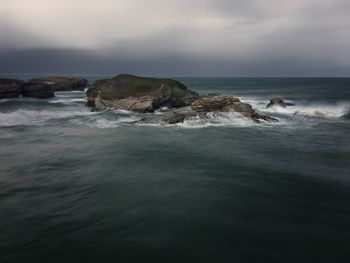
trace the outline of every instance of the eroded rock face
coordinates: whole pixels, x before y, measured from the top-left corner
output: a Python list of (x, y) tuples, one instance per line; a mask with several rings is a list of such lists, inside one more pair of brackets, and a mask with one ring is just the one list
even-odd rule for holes
[(10, 98), (14, 98), (19, 97), (22, 91), (22, 85), (23, 81), (19, 80), (11, 79), (0, 79), (0, 99)]
[(29, 81), (40, 82), (46, 84), (52, 85), (55, 92), (56, 91), (83, 91), (88, 85), (88, 81), (85, 79), (77, 77), (66, 77), (52, 76), (48, 76), (50, 77), (45, 77), (32, 79)]
[(141, 113), (153, 112), (156, 107), (155, 105), (158, 104), (158, 103), (154, 97), (149, 96), (139, 97), (140, 98), (128, 97), (123, 99), (113, 100), (103, 100), (99, 94), (95, 100), (95, 105), (96, 109), (102, 110), (107, 109), (119, 109)]
[(195, 111), (200, 112), (212, 112), (214, 111), (219, 112), (223, 112), (230, 111), (229, 106), (239, 102), (241, 101), (237, 98), (231, 96), (213, 95), (206, 95), (208, 96), (203, 96), (198, 99), (191, 104), (191, 108)]
[(99, 110), (109, 108), (135, 111), (138, 112), (152, 112), (162, 106), (177, 107), (181, 107), (190, 105), (195, 100), (199, 97), (198, 93), (190, 90), (184, 85), (178, 81), (167, 79), (147, 78), (123, 74), (114, 78), (96, 81), (87, 91), (86, 94), (89, 106), (95, 106), (95, 108)]
[(54, 97), (54, 90), (52, 85), (45, 84), (45, 83), (30, 81), (26, 82), (23, 82), (22, 87), (22, 91), (23, 97), (42, 98), (42, 99)]
[(290, 103), (288, 103), (284, 102), (284, 100), (280, 98), (274, 98), (270, 100), (270, 102), (266, 107), (266, 108), (275, 107), (273, 106), (281, 107), (286, 108), (284, 107), (291, 106), (295, 106), (294, 104)]

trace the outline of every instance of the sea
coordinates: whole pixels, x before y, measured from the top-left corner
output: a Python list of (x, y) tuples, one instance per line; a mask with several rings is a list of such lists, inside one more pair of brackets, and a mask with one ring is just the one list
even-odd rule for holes
[[(55, 98), (42, 100), (26, 98), (0, 100), (0, 262), (179, 262), (291, 262), (295, 263), (350, 262), (350, 79), (344, 78), (175, 78), (201, 94), (218, 94), (233, 95), (250, 104), (260, 113), (277, 118), (279, 123), (257, 123), (233, 114), (212, 114), (207, 119), (193, 118), (176, 125), (157, 124), (147, 125), (129, 124), (145, 115), (122, 111), (93, 112), (87, 107), (84, 92), (57, 92)], [(265, 108), (273, 97), (280, 97), (296, 106), (284, 108)], [(102, 77), (88, 76), (90, 82)], [(154, 114), (163, 114), (163, 108)]]

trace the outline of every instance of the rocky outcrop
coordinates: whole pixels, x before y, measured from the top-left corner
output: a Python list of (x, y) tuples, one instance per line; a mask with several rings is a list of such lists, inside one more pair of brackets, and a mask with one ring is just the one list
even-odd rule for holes
[(203, 96), (201, 97), (197, 100), (192, 103), (191, 107), (194, 111), (201, 112), (211, 112), (215, 111), (220, 112), (225, 112), (230, 111), (229, 107), (235, 103), (239, 103), (240, 101), (239, 99), (232, 96), (212, 95), (206, 95), (208, 96)]
[(132, 124), (162, 124), (160, 123), (167, 124), (175, 124), (184, 122), (187, 119), (193, 117), (199, 116), (205, 118), (207, 114), (203, 113), (200, 113), (192, 110), (190, 106), (186, 106), (188, 107), (183, 107), (175, 109), (173, 109), (161, 114), (156, 114), (150, 115), (138, 121), (132, 122)]
[(9, 98), (14, 98), (19, 97), (22, 91), (22, 85), (23, 81), (19, 80), (11, 79), (0, 79), (0, 99)]
[(202, 112), (234, 112), (239, 113), (244, 116), (250, 118), (255, 122), (266, 121), (278, 121), (278, 120), (258, 113), (254, 110), (250, 104), (244, 103), (239, 100), (239, 99), (232, 96), (214, 95), (212, 96), (204, 96), (192, 103), (191, 107), (193, 111)]
[(232, 96), (215, 95), (202, 96), (197, 100), (192, 103), (190, 107), (184, 107), (173, 110), (160, 115), (148, 116), (135, 123), (164, 123), (173, 124), (182, 122), (187, 119), (194, 117), (207, 118), (209, 113), (221, 113), (234, 112), (240, 114), (245, 117), (250, 119), (254, 122), (278, 122), (278, 120), (274, 118), (260, 114), (255, 111), (250, 104), (244, 103), (239, 100), (239, 99)]
[(50, 76), (48, 77), (44, 77), (32, 79), (30, 81), (38, 82), (51, 85), (53, 86), (54, 91), (83, 91), (88, 85), (88, 81), (85, 79), (78, 77), (66, 77), (54, 76)]
[(190, 90), (183, 84), (175, 80), (167, 79), (147, 78), (123, 74), (110, 79), (98, 80), (87, 90), (86, 94), (89, 106), (93, 106), (98, 110), (102, 110), (107, 108), (129, 110), (143, 113), (148, 112), (152, 112), (162, 106), (175, 107), (181, 107), (188, 106), (199, 97), (198, 93)]
[(46, 84), (41, 82), (29, 81), (25, 81), (13, 79), (0, 79), (0, 99), (5, 98), (15, 98), (21, 95), (24, 97), (41, 98), (49, 98), (54, 97), (54, 90), (52, 85)]
[(45, 98), (49, 98), (54, 97), (54, 90), (52, 85), (47, 84), (39, 82), (29, 81), (27, 82), (23, 82), (22, 87), (22, 93), (23, 97), (40, 98), (44, 99)]
[(284, 100), (280, 98), (274, 98), (270, 100), (270, 102), (266, 107), (266, 108), (270, 108), (276, 106), (286, 108), (284, 107), (291, 106), (295, 106), (294, 104), (290, 103), (288, 103), (284, 102)]

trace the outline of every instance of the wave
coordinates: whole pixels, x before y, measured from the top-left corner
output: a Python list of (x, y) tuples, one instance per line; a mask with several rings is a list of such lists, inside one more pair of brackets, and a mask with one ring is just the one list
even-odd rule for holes
[(206, 117), (206, 118), (195, 117), (187, 119), (182, 123), (177, 124), (177, 126), (188, 128), (198, 128), (202, 127), (219, 126), (228, 126), (245, 127), (254, 125), (254, 123), (251, 119), (243, 117), (242, 115), (235, 113), (229, 112), (231, 113), (208, 113)]
[(320, 104), (302, 105), (290, 106), (285, 108), (279, 107), (274, 107), (267, 109), (259, 110), (268, 113), (275, 113), (283, 115), (291, 115), (311, 117), (337, 119), (341, 118), (345, 116), (349, 113), (350, 109), (350, 103), (340, 103), (332, 105), (328, 104)]
[(0, 127), (21, 126), (30, 126), (35, 125), (42, 124), (50, 120), (54, 120), (67, 118), (83, 116), (89, 115), (93, 115), (97, 114), (92, 112), (86, 111), (59, 111), (37, 110), (26, 110), (22, 109), (11, 112), (7, 113), (0, 113)]
[(49, 100), (48, 102), (52, 104), (64, 104), (81, 103), (86, 103), (86, 99), (84, 98), (63, 98), (59, 99)]
[(141, 123), (137, 125), (143, 126), (147, 126), (170, 127), (193, 128), (218, 127), (246, 127), (259, 125), (255, 123), (250, 119), (245, 117), (239, 114), (230, 112), (231, 113), (208, 113), (206, 117), (201, 117), (197, 116), (195, 117), (191, 117), (185, 120), (182, 123), (172, 124), (165, 123), (160, 121), (159, 123)]

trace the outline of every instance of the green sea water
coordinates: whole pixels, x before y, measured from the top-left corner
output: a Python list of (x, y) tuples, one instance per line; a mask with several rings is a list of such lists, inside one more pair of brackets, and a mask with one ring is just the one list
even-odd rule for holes
[[(230, 114), (214, 115), (208, 120), (193, 118), (180, 125), (129, 125), (130, 121), (140, 119), (143, 115), (120, 111), (92, 113), (85, 105), (84, 92), (59, 92), (53, 100), (22, 99), (0, 100), (0, 262), (349, 262), (350, 254), (350, 107), (350, 79), (246, 79), (178, 78), (187, 86), (203, 94), (216, 93), (238, 96), (242, 101), (250, 103), (259, 112), (278, 118), (281, 122), (270, 124), (255, 124), (246, 119)], [(277, 96), (297, 105), (286, 109), (265, 109), (269, 100)]]

